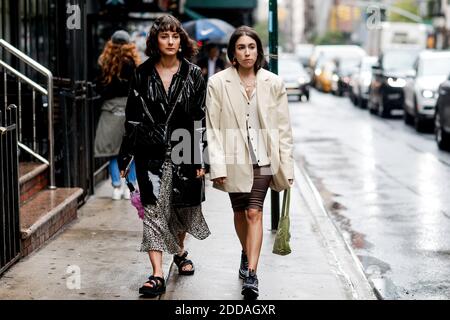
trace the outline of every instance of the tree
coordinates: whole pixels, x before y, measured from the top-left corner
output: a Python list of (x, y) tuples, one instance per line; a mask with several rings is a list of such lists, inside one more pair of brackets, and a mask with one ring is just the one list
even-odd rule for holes
[[(411, 13), (415, 15), (419, 15), (419, 7), (416, 0), (400, 0), (393, 4), (396, 7)], [(408, 18), (397, 13), (391, 11), (389, 14), (389, 21), (396, 22), (411, 22), (411, 19)]]
[(339, 31), (333, 32), (328, 31), (324, 36), (320, 37), (316, 37), (313, 41), (315, 45), (331, 45), (346, 44), (347, 40), (345, 34)]
[[(260, 36), (263, 47), (268, 47), (269, 43), (268, 22), (268, 20), (262, 20), (264, 21), (260, 21), (253, 26), (253, 27), (258, 34)], [(284, 33), (279, 31), (278, 34), (278, 43), (279, 47), (284, 47), (285, 41), (286, 41), (286, 37)]]
[(260, 21), (254, 25), (254, 28), (256, 32), (257, 32), (261, 39), (263, 47), (267, 47), (268, 45), (268, 21), (266, 20), (262, 20), (264, 21)]

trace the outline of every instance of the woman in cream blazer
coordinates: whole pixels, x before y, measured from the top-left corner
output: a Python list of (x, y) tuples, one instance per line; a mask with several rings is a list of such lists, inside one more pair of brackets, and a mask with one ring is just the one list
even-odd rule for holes
[(258, 281), (256, 273), (262, 242), (262, 207), (268, 187), (276, 191), (286, 190), (293, 182), (294, 175), (293, 164), (293, 143), (286, 90), (280, 77), (261, 68), (264, 62), (264, 53), (260, 39), (252, 28), (244, 26), (235, 30), (230, 39), (227, 54), (233, 65), (209, 78), (206, 102), (207, 108), (207, 135), (210, 178), (213, 182), (214, 187), (229, 193), (234, 213), (235, 228), (242, 246), (239, 276), (244, 280), (242, 293), (246, 299), (255, 299), (258, 295)]

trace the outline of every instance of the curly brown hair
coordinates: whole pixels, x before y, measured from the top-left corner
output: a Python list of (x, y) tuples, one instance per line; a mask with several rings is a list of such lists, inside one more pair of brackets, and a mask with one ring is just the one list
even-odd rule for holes
[(145, 53), (153, 62), (158, 62), (161, 56), (158, 45), (158, 32), (164, 32), (169, 31), (178, 33), (180, 36), (180, 42), (181, 52), (176, 53), (179, 59), (185, 58), (190, 59), (198, 53), (198, 49), (195, 41), (190, 38), (188, 34), (184, 29), (178, 19), (171, 15), (163, 15), (155, 20), (153, 24), (150, 29), (147, 39), (146, 43), (147, 47)]
[(122, 67), (125, 63), (134, 63), (135, 66), (138, 66), (141, 62), (141, 60), (135, 44), (134, 43), (120, 44), (116, 44), (109, 40), (106, 44), (103, 51), (98, 60), (102, 73), (103, 84), (109, 84), (116, 75), (120, 79)]

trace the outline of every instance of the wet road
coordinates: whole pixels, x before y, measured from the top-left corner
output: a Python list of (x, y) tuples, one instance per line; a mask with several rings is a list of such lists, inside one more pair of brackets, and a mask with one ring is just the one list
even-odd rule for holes
[(321, 194), (336, 223), (362, 263), (365, 271), (385, 299), (450, 299), (450, 153), (440, 151), (437, 147), (432, 134), (419, 134), (411, 127), (405, 125), (402, 119), (382, 119), (352, 105), (348, 98), (329, 95), (313, 91), (310, 102), (289, 102), (294, 134), (296, 161), (303, 163)]

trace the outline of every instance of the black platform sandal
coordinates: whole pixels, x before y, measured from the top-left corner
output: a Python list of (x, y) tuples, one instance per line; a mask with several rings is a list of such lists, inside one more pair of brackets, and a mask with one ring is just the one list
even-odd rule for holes
[[(174, 263), (177, 265), (179, 274), (182, 275), (193, 275), (195, 270), (194, 267), (192, 260), (186, 259), (188, 252), (186, 251), (180, 256), (176, 254), (174, 256)], [(189, 270), (183, 270), (183, 267), (187, 265), (191, 265), (193, 269)]]
[(146, 283), (152, 284), (152, 286), (145, 286), (145, 285), (140, 288), (139, 289), (139, 293), (147, 297), (156, 297), (160, 295), (165, 293), (166, 289), (165, 281), (164, 278), (151, 275)]

